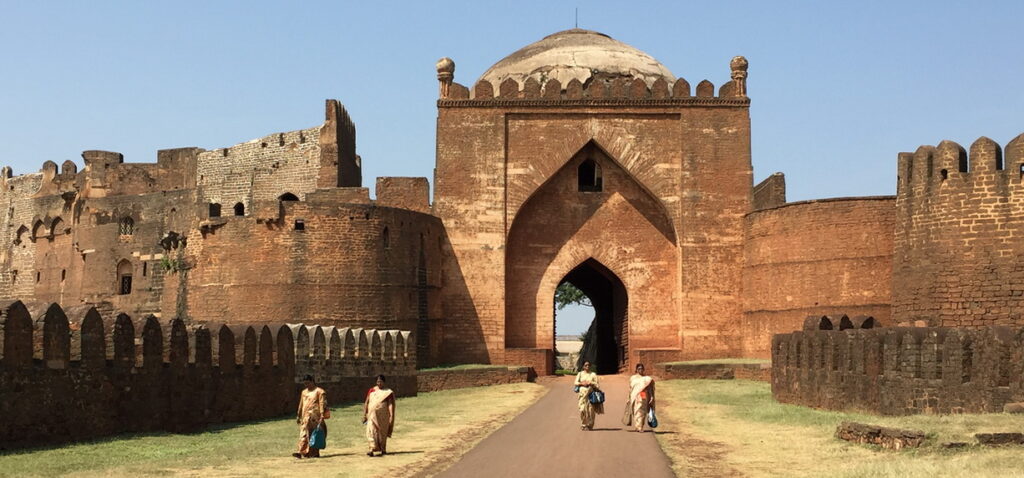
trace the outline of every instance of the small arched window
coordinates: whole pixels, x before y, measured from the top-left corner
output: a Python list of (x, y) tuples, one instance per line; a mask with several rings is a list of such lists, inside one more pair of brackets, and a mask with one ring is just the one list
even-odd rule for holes
[(600, 166), (593, 159), (586, 159), (578, 166), (578, 191), (583, 192), (601, 192), (603, 186)]
[(122, 259), (117, 265), (117, 291), (119, 295), (126, 295), (131, 294), (132, 288), (132, 278), (133, 268), (131, 263), (126, 259)]
[(279, 201), (297, 201), (299, 200), (297, 196), (289, 192), (286, 192), (278, 197)]
[(218, 203), (209, 203), (209, 217), (213, 218), (221, 216), (221, 205)]
[(32, 230), (32, 239), (38, 239), (43, 232), (43, 224), (41, 220), (37, 220), (34, 224)]
[(16, 244), (20, 244), (23, 240), (25, 236), (26, 233), (28, 233), (28, 229), (26, 226), (22, 225), (23, 226), (20, 226), (16, 233), (16, 237), (14, 243)]
[(390, 235), (388, 227), (384, 227), (382, 233), (382, 237), (381, 239), (384, 250), (390, 249)]
[(134, 234), (134, 220), (130, 217), (126, 216), (120, 220), (119, 225), (119, 235), (124, 236), (130, 236)]
[(63, 223), (62, 218), (58, 217), (53, 219), (51, 223), (50, 230), (50, 235), (55, 236), (63, 233)]
[(245, 214), (245, 207), (243, 203), (239, 202), (234, 205), (234, 215), (237, 216), (244, 216)]

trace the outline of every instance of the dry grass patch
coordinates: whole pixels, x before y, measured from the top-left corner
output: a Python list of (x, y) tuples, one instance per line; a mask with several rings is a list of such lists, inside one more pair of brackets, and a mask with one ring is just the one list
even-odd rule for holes
[(443, 470), (478, 442), (538, 399), (547, 389), (532, 382), (427, 393), (398, 400), (396, 429), (388, 447), (390, 454), (382, 458), (367, 458), (361, 424), (362, 404), (349, 404), (335, 408), (329, 421), (328, 446), (319, 460), (296, 460), (290, 456), (297, 443), (297, 426), (292, 418), (279, 419), (222, 426), (199, 433), (182, 435), (165, 433), (130, 435), (50, 449), (40, 449), (0, 454), (0, 476), (149, 476), (158, 475), (191, 476), (330, 476), (347, 477), (428, 475)]
[[(678, 436), (670, 434), (659, 435), (659, 440), (672, 460), (677, 474), (687, 477), (698, 465), (690, 456), (700, 456), (700, 450), (679, 446), (689, 440), (715, 450), (721, 474), (728, 475), (734, 472), (749, 476), (909, 477), (968, 476), (974, 478), (1024, 476), (1024, 447), (993, 448), (977, 447), (956, 450), (942, 449), (940, 443), (950, 441), (974, 442), (974, 432), (1024, 431), (1024, 416), (1004, 414), (890, 417), (816, 410), (805, 407), (777, 403), (772, 399), (768, 383), (741, 380), (674, 380), (658, 383), (659, 418), (663, 424), (661, 430), (677, 432)], [(895, 452), (872, 446), (853, 444), (833, 438), (836, 428), (841, 421), (854, 421), (884, 426), (924, 430), (928, 435), (926, 444), (920, 448)]]

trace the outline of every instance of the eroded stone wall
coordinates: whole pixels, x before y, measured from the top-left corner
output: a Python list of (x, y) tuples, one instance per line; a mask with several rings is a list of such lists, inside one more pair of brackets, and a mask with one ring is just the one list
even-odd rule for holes
[(3, 354), (0, 358), (0, 450), (99, 437), (118, 433), (156, 431), (191, 432), (216, 423), (275, 417), (295, 412), (303, 375), (312, 373), (328, 394), (329, 403), (362, 399), (378, 373), (384, 373), (399, 396), (416, 395), (415, 348), (409, 331), (356, 329), (296, 325), (189, 327), (180, 319), (162, 322), (153, 316), (103, 315), (95, 308), (78, 306), (64, 310), (55, 304), (38, 308), (34, 316), (20, 301), (3, 303), (0, 321)]
[(772, 389), (774, 398), (781, 402), (835, 410), (864, 411), (888, 415), (1001, 412), (1005, 403), (1024, 399), (1024, 364), (1022, 330), (1003, 327), (971, 329), (921, 327), (835, 331), (793, 332), (774, 336), (772, 344)]

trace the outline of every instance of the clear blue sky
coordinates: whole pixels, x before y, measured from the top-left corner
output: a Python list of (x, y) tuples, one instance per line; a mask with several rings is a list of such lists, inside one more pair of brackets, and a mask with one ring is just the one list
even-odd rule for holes
[(896, 153), (949, 138), (966, 146), (982, 134), (1004, 144), (1024, 130), (1024, 45), (1020, 33), (1024, 2), (747, 1), (711, 2), (480, 1), (410, 2), (15, 2), (0, 0), (0, 163), (11, 165), (17, 175), (38, 170), (44, 161), (79, 160), (82, 149), (104, 149), (122, 152), (128, 162), (155, 162), (157, 149), (190, 146), (211, 149), (321, 123), (324, 98), (337, 98), (347, 106), (358, 127), (357, 147), (364, 160), (364, 185), (372, 185), (376, 176), (432, 176), (437, 90), (434, 62), (445, 55), (457, 62), (456, 81), (470, 86), (488, 66), (520, 47), (553, 32), (573, 27), (573, 8), (579, 7), (579, 27), (601, 31), (648, 53), (694, 85), (705, 77), (718, 85), (728, 80), (728, 59), (740, 53), (749, 59), (755, 181), (775, 171), (786, 172), (790, 200), (894, 193)]

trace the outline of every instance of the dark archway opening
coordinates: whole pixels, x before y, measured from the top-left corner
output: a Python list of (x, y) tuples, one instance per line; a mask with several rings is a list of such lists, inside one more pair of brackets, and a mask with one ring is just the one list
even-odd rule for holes
[(569, 282), (585, 294), (589, 299), (594, 311), (594, 319), (584, 336), (581, 351), (576, 365), (578, 370), (584, 361), (589, 361), (596, 372), (600, 374), (614, 374), (626, 370), (628, 361), (628, 296), (624, 285), (612, 272), (594, 259), (589, 259), (572, 270), (563, 278), (562, 282)]

